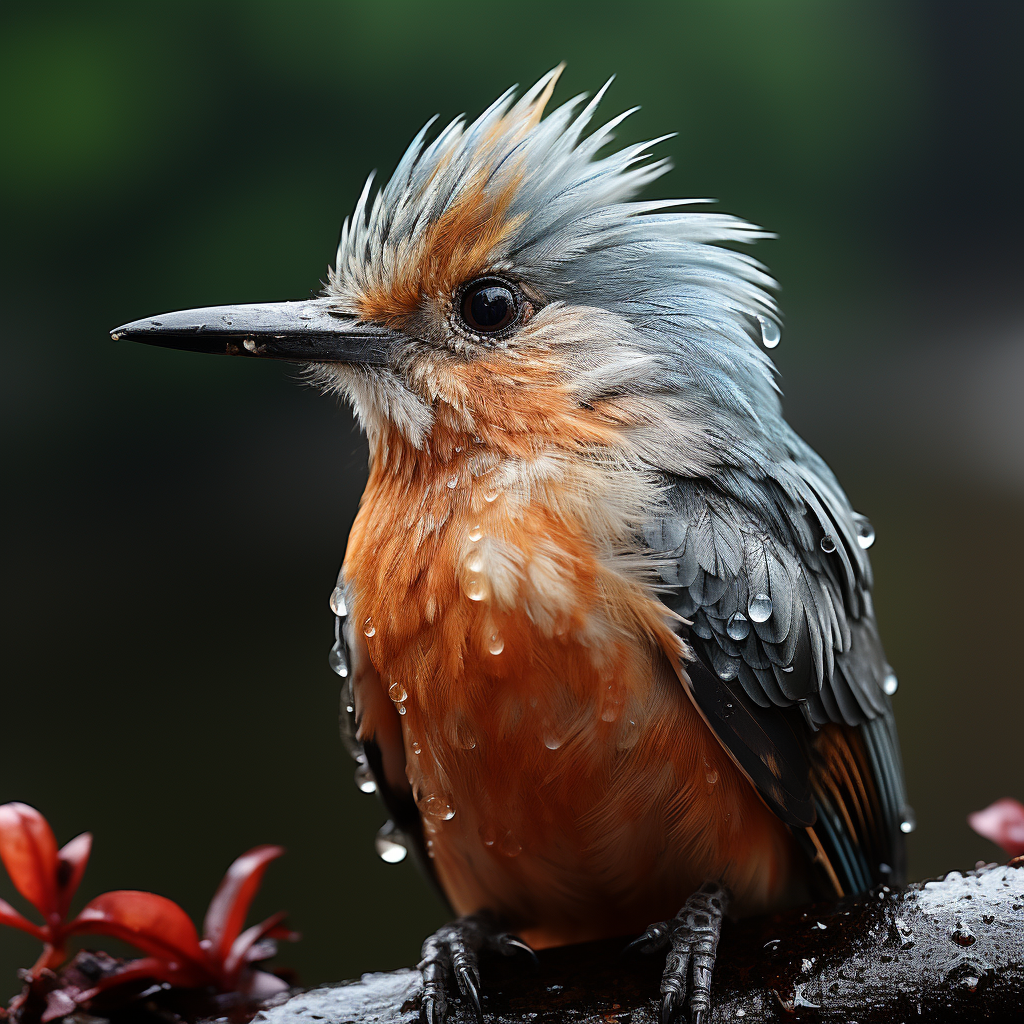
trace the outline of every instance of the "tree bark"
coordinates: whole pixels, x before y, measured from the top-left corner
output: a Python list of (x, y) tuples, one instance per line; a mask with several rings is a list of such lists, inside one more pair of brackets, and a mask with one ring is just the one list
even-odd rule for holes
[[(1024, 1010), (1024, 857), (1003, 866), (990, 866), (894, 890), (885, 887), (837, 903), (813, 905), (776, 915), (725, 923), (714, 975), (711, 1023), (752, 1024), (799, 1021), (848, 1022), (1018, 1021)], [(483, 1008), (488, 1024), (532, 1024), (538, 1020), (606, 1024), (658, 1024), (661, 956), (623, 955), (626, 938), (542, 951), (538, 970), (523, 957), (481, 959)], [(255, 1018), (263, 1024), (413, 1023), (418, 1015), (419, 974), (414, 968), (364, 976), (360, 980), (311, 990), (264, 1009)], [(453, 997), (449, 1020), (454, 1024), (476, 1024), (471, 1005)]]

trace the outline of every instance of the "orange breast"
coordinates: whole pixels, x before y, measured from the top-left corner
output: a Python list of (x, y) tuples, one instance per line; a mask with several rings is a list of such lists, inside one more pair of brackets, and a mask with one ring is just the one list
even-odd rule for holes
[(457, 433), (435, 438), (429, 453), (395, 444), (375, 463), (346, 557), (345, 576), (352, 590), (351, 607), (376, 673), (366, 676), (379, 692), (361, 695), (361, 735), (404, 746), (406, 775), (423, 817), (427, 844), (442, 885), (458, 913), (491, 907), (540, 946), (628, 932), (675, 913), (687, 895), (706, 879), (721, 879), (733, 889), (741, 908), (765, 908), (786, 889), (792, 847), (786, 830), (760, 801), (693, 708), (664, 652), (679, 650), (665, 609), (641, 582), (617, 570), (615, 558), (582, 532), (567, 503), (538, 485), (531, 490), (482, 457), (482, 445)]

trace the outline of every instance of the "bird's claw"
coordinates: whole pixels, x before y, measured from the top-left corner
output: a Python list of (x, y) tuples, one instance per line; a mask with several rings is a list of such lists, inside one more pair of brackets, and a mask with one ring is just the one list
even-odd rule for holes
[(524, 952), (529, 956), (535, 966), (539, 965), (539, 960), (534, 950), (526, 943), (514, 935), (504, 933), (495, 937), (493, 941), (494, 948), (504, 955), (511, 956), (519, 952)]
[(710, 1014), (710, 986), (717, 947), (728, 898), (727, 892), (718, 885), (708, 884), (690, 896), (676, 917), (670, 922), (659, 922), (651, 926), (627, 947), (627, 952), (635, 950), (651, 953), (671, 943), (662, 979), (660, 1017), (661, 1024), (673, 1024), (685, 999), (688, 1005), (691, 1024), (704, 1024)]
[(448, 1014), (448, 986), (453, 979), (460, 995), (472, 1004), (478, 1024), (483, 1024), (483, 1008), (480, 994), (481, 984), (478, 962), (479, 950), (489, 948), (508, 956), (525, 951), (537, 963), (535, 952), (517, 936), (497, 931), (495, 921), (490, 915), (482, 913), (461, 918), (443, 927), (425, 941), (419, 966), (423, 983), (420, 1001), (420, 1013), (423, 1024), (443, 1024)]
[(650, 954), (665, 946), (669, 942), (672, 932), (672, 922), (658, 922), (649, 926), (643, 934), (629, 943), (622, 952), (629, 954), (639, 951), (645, 954)]

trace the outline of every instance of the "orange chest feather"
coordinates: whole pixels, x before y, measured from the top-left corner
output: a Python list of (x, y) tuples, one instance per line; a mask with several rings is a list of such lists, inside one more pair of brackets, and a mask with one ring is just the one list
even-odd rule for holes
[(489, 906), (516, 920), (541, 922), (558, 941), (607, 933), (632, 915), (674, 912), (658, 900), (676, 901), (736, 860), (748, 874), (731, 880), (758, 906), (779, 877), (785, 854), (778, 828), (691, 706), (664, 653), (678, 649), (663, 607), (641, 584), (615, 569), (615, 557), (587, 537), (554, 491), (542, 502), (496, 470), (474, 475), (470, 438), (438, 474), (418, 462), (372, 473), (344, 560), (353, 616), (373, 666), (374, 699), (363, 701), (362, 737), (390, 735), (403, 749), (406, 775), (423, 818), (427, 842), (442, 884), (460, 913)]

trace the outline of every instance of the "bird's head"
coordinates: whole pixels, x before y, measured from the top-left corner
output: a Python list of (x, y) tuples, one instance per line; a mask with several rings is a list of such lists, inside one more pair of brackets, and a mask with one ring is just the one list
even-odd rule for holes
[(668, 169), (668, 161), (650, 161), (650, 142), (602, 155), (624, 113), (586, 135), (604, 90), (588, 103), (578, 96), (542, 118), (561, 68), (547, 74), (517, 101), (509, 90), (472, 123), (457, 119), (427, 143), (428, 123), (409, 147), (386, 187), (371, 196), (372, 175), (342, 231), (338, 254), (321, 297), (307, 301), (198, 309), (138, 321), (113, 331), (113, 336), (194, 350), (284, 359), (310, 365), (318, 384), (351, 400), (375, 450), (392, 437), (421, 452), (472, 442), (521, 454), (540, 437), (574, 447), (593, 447), (619, 435), (646, 464), (702, 475), (720, 464), (759, 458), (749, 440), (779, 415), (771, 363), (759, 344), (777, 337), (771, 279), (752, 258), (718, 244), (752, 242), (765, 232), (729, 215), (673, 209), (692, 200), (636, 201), (637, 192)]

